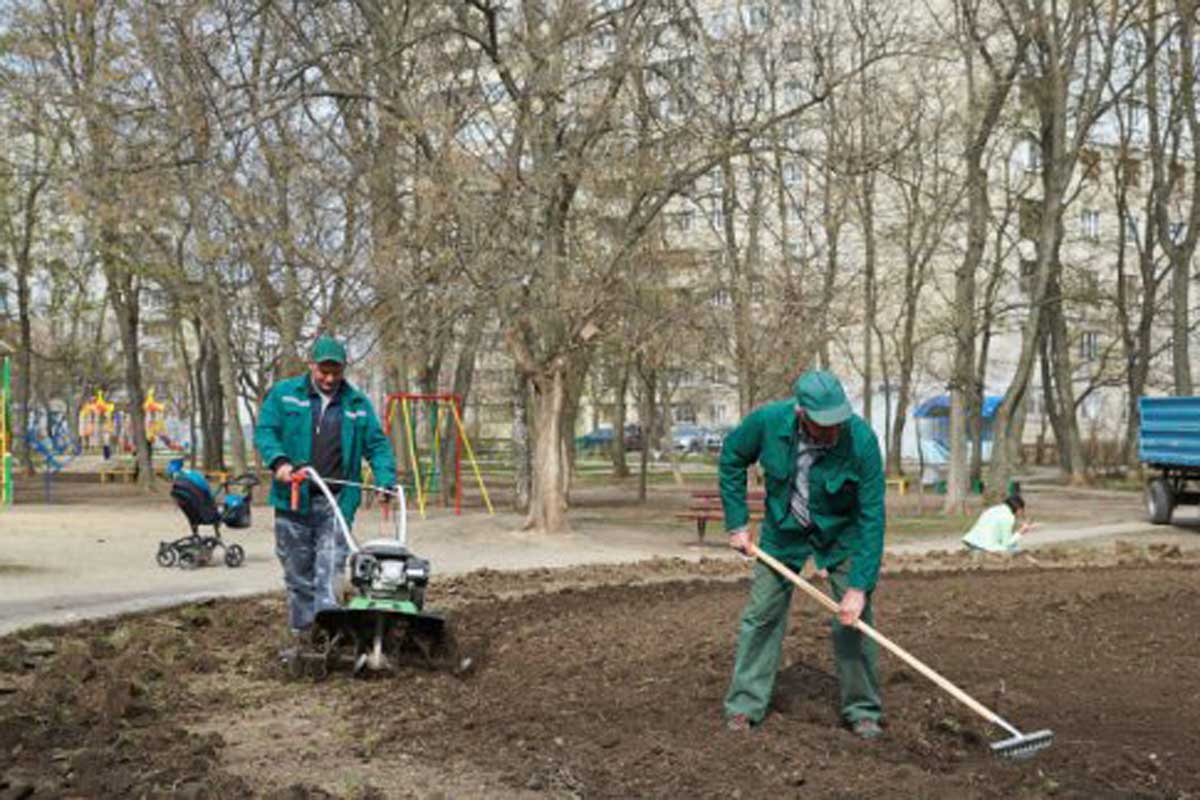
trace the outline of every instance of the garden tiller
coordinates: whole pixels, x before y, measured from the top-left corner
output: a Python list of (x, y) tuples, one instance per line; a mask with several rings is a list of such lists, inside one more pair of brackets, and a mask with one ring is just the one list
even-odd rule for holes
[[(932, 669), (860, 619), (854, 627), (881, 645), (988, 721), (1002, 728), (1011, 735), (1007, 738), (991, 744), (992, 753), (1009, 758), (1025, 758), (1051, 745), (1053, 741), (1053, 731), (1043, 730), (1030, 733), (1023, 733)], [(835, 614), (839, 612), (839, 604), (806, 581), (779, 561), (753, 545), (750, 552), (770, 568), (819, 602), (828, 610)]]
[[(430, 562), (415, 555), (407, 549), (406, 505), (403, 489), (393, 490), (322, 478), (310, 466), (294, 471), (292, 481), (292, 506), (298, 508), (300, 485), (307, 479), (330, 500), (340, 531), (350, 551), (348, 571), (354, 594), (343, 607), (320, 610), (315, 617), (313, 648), (300, 657), (318, 678), (328, 673), (350, 650), (354, 673), (393, 671), (406, 664), (461, 673), (471, 668), (471, 659), (461, 656), (445, 614), (423, 607), (430, 573)], [(394, 522), (394, 538), (379, 538), (360, 545), (351, 532), (327, 484), (353, 485), (394, 496), (400, 506), (395, 511), (383, 506), (383, 514)]]

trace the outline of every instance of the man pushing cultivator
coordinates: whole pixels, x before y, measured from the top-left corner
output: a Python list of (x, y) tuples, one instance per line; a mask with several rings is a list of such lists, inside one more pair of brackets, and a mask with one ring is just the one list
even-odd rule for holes
[[(391, 488), (396, 483), (396, 467), (391, 445), (368, 398), (344, 378), (346, 352), (343, 345), (326, 334), (315, 342), (306, 374), (284, 379), (273, 386), (263, 403), (254, 437), (256, 447), (275, 477), (270, 497), (275, 513), (276, 554), (283, 567), (288, 603), (288, 623), (293, 641), (283, 654), (285, 658), (295, 658), (308, 638), (317, 612), (338, 606), (335, 589), (346, 559), (347, 548), (338, 530), (334, 509), (325, 496), (306, 485), (299, 487), (297, 507), (292, 507), (293, 470), (309, 464), (318, 475), (345, 480), (329, 480), (329, 487), (347, 524), (352, 524), (361, 499), (361, 469), (364, 458), (370, 463), (377, 486)], [(387, 502), (390, 495), (382, 494), (381, 501)]]

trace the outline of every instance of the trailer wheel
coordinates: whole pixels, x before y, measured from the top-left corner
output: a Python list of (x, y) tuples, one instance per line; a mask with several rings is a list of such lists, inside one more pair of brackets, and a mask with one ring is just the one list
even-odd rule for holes
[(1164, 478), (1156, 478), (1149, 482), (1146, 489), (1146, 500), (1150, 521), (1154, 524), (1169, 524), (1171, 519), (1174, 506), (1174, 498), (1170, 487)]

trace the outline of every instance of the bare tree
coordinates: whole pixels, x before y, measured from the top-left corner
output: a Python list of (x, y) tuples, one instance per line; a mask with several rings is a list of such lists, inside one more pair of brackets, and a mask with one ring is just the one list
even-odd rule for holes
[(950, 450), (945, 509), (952, 512), (960, 509), (968, 493), (967, 437), (968, 397), (974, 379), (976, 322), (975, 318), (977, 273), (983, 258), (990, 224), (990, 207), (986, 161), (1011, 90), (1024, 61), (1030, 42), (1028, 33), (1019, 29), (1020, 18), (1012, 19), (1013, 25), (1001, 25), (995, 17), (1006, 17), (1012, 11), (1002, 4), (998, 7), (972, 0), (959, 0), (955, 5), (954, 36), (966, 69), (966, 127), (962, 154), (967, 201), (966, 243), (961, 262), (955, 273), (954, 308), (954, 355), (951, 379)]
[(1035, 278), (1029, 287), (1029, 313), (1022, 329), (1022, 346), (1013, 378), (995, 415), (995, 439), (987, 486), (993, 495), (1005, 491), (1011, 471), (1009, 444), (1015, 433), (1015, 413), (1024, 398), (1042, 333), (1050, 337), (1051, 367), (1061, 418), (1060, 458), (1072, 483), (1083, 482), (1085, 467), (1077, 422), (1069, 346), (1063, 307), (1061, 249), (1064, 236), (1064, 216), (1080, 152), (1091, 136), (1096, 122), (1121, 98), (1131, 80), (1123, 81), (1114, 92), (1110, 81), (1117, 45), (1136, 9), (1097, 2), (1074, 4), (1058, 15), (1037, 5), (1015, 5), (1009, 27), (1014, 36), (1030, 30), (1031, 46), (1023, 87), (1037, 113), (1038, 133), (1030, 142), (1036, 142), (1041, 194), (1037, 217)]

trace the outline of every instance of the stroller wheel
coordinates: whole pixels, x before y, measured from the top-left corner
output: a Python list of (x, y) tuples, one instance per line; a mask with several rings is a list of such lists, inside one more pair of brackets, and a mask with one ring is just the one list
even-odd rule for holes
[(156, 555), (156, 561), (159, 566), (164, 568), (173, 566), (176, 562), (177, 558), (177, 553), (174, 547), (170, 543), (162, 542)]
[(231, 568), (239, 567), (244, 561), (245, 556), (243, 548), (237, 544), (231, 544), (225, 549), (224, 560), (226, 565)]
[(195, 551), (191, 549), (187, 549), (180, 552), (178, 556), (178, 564), (181, 569), (196, 569), (199, 565), (199, 560)]

